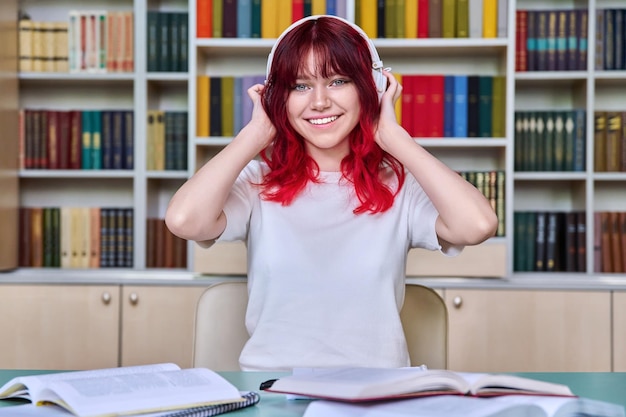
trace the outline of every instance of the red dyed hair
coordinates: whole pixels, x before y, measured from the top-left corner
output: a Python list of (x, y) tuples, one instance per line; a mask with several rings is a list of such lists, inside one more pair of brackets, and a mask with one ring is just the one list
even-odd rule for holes
[[(287, 119), (286, 101), (298, 76), (306, 63), (302, 58), (313, 52), (319, 64), (318, 73), (322, 78), (334, 74), (348, 75), (356, 86), (361, 107), (359, 122), (349, 135), (350, 153), (341, 162), (342, 175), (353, 184), (359, 204), (353, 211), (357, 214), (367, 212), (374, 213), (383, 212), (391, 207), (397, 193), (402, 186), (405, 176), (403, 166), (392, 156), (381, 149), (374, 139), (374, 130), (379, 114), (379, 100), (372, 74), (372, 59), (367, 42), (359, 32), (341, 20), (329, 17), (321, 17), (304, 22), (287, 33), (276, 47), (263, 98), (263, 104), (266, 112), (276, 129), (276, 135), (271, 146), (262, 151), (261, 156), (270, 168), (261, 185), (263, 199), (289, 205), (303, 190), (309, 181), (317, 182), (319, 170), (317, 163), (307, 154), (303, 138), (296, 132)], [(392, 190), (383, 181), (381, 170), (390, 167), (398, 179), (397, 189)]]

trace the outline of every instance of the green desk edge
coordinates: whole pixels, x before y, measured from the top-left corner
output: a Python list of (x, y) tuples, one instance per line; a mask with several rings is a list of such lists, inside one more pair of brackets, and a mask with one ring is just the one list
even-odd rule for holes
[[(513, 373), (516, 375), (568, 385), (575, 394), (584, 397), (609, 402), (626, 406), (626, 372), (548, 372), (544, 373), (534, 372), (526, 372), (522, 373)], [(261, 392), (261, 402), (256, 406), (229, 413), (228, 416), (239, 417), (244, 416), (267, 417), (295, 417), (302, 416), (309, 401), (301, 400), (286, 400), (284, 395)], [(218, 372), (241, 390), (257, 390), (261, 382), (282, 376), (287, 374), (272, 372)], [(0, 370), (0, 386), (12, 378), (18, 376), (34, 374), (50, 373), (52, 371), (26, 370)], [(15, 401), (0, 401), (0, 407), (11, 406), (20, 403)]]

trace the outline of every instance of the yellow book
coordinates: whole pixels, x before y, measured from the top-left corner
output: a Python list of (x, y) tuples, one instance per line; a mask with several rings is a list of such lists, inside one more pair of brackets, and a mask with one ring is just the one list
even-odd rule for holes
[(166, 136), (165, 127), (165, 111), (156, 111), (155, 141), (155, 170), (161, 171), (165, 170), (165, 134)]
[(23, 19), (19, 21), (19, 68), (20, 72), (32, 71), (33, 67), (33, 40), (34, 36), (33, 31), (34, 22), (29, 19)]
[(312, 0), (312, 6), (311, 11), (312, 9), (312, 15), (319, 15), (326, 14), (326, 0)]
[(277, 12), (277, 36), (285, 30), (292, 22), (292, 9), (293, 9), (291, 1), (284, 1), (278, 9)]
[[(402, 96), (396, 101), (395, 106), (396, 119), (400, 125), (401, 123), (402, 125)], [(394, 76), (400, 85), (402, 85), (402, 74), (398, 73), (393, 73)]]
[(465, 38), (469, 37), (469, 0), (457, 0), (456, 9), (456, 38)]
[(378, 37), (377, 24), (377, 0), (359, 0), (356, 5), (358, 9), (357, 9), (356, 13), (359, 17), (357, 23), (369, 37), (373, 39)]
[(483, 0), (483, 38), (497, 38), (497, 0)]
[(68, 268), (72, 267), (72, 213), (72, 207), (62, 206), (60, 209), (60, 268)]
[(405, 26), (405, 30), (404, 37), (410, 39), (417, 38), (417, 32), (418, 10), (418, 0), (405, 0), (404, 12)]
[(225, 137), (229, 137), (234, 136), (234, 76), (223, 76), (221, 79), (221, 101), (222, 123), (222, 135)]
[(279, 37), (278, 29), (278, 10), (280, 6), (280, 0), (263, 0), (261, 3), (261, 38), (267, 38), (271, 39)]
[(155, 147), (156, 143), (155, 139), (156, 133), (156, 110), (147, 110), (146, 131), (146, 169), (150, 171), (155, 170), (156, 163), (155, 162)]
[(213, 38), (223, 38), (223, 4), (221, 0), (219, 1), (213, 1), (212, 8), (212, 22)]
[(205, 137), (209, 136), (209, 98), (210, 89), (209, 76), (205, 75), (200, 75), (197, 77), (196, 90), (196, 136), (201, 137)]

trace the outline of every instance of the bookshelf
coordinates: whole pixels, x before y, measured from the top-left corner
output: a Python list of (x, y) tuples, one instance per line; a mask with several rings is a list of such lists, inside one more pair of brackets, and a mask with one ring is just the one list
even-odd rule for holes
[(0, 45), (0, 88), (3, 93), (3, 103), (0, 112), (0, 140), (4, 152), (0, 153), (0, 188), (2, 192), (0, 199), (0, 227), (3, 231), (0, 237), (0, 245), (3, 249), (0, 253), (0, 271), (14, 269), (17, 265), (17, 249), (15, 242), (18, 236), (17, 223), (19, 198), (17, 170), (17, 162), (14, 156), (17, 152), (17, 144), (13, 139), (17, 133), (18, 127), (17, 121), (18, 103), (18, 86), (16, 66), (17, 46), (17, 37), (15, 17), (17, 13), (17, 1), (13, 0), (0, 3), (0, 24), (2, 28), (1, 36), (8, 39)]
[[(500, 170), (504, 172), (504, 235), (492, 238), (480, 246), (469, 248), (457, 259), (450, 261), (430, 253), (412, 252), (407, 270), (409, 276), (457, 276), (534, 278), (547, 274), (534, 271), (519, 271), (516, 265), (516, 211), (583, 211), (586, 224), (584, 272), (564, 273), (568, 278), (594, 278), (600, 275), (594, 256), (594, 213), (601, 211), (626, 211), (626, 194), (622, 191), (626, 172), (594, 172), (594, 111), (626, 111), (622, 98), (626, 90), (626, 71), (595, 68), (596, 38), (596, 10), (624, 7), (619, 0), (520, 0), (506, 2), (506, 36), (490, 38), (376, 38), (375, 43), (382, 58), (397, 74), (428, 74), (502, 76), (505, 81), (505, 133), (502, 137), (417, 138), (418, 142), (455, 169), (462, 171)], [(134, 166), (132, 170), (21, 170), (19, 174), (20, 206), (91, 205), (98, 206), (117, 205), (133, 208), (134, 214), (132, 271), (146, 270), (149, 234), (147, 218), (163, 217), (169, 198), (194, 170), (229, 143), (231, 137), (196, 135), (197, 115), (197, 76), (239, 76), (264, 74), (267, 55), (273, 44), (274, 39), (196, 37), (197, 23), (195, 15), (199, 0), (93, 0), (88, 9), (126, 10), (134, 13), (134, 72), (125, 73), (84, 74), (62, 73), (19, 73), (20, 108), (35, 106), (60, 109), (75, 107), (129, 109), (134, 112)], [(516, 19), (518, 10), (549, 10), (554, 9), (581, 9), (587, 11), (587, 68), (573, 71), (516, 71)], [(546, 110), (565, 111), (579, 108), (585, 110), (585, 168), (580, 171), (525, 171), (516, 169), (516, 112)], [(189, 12), (188, 72), (149, 72), (146, 55), (149, 11)], [(146, 165), (148, 128), (144, 122), (150, 110), (188, 111), (187, 169), (175, 171), (150, 170)], [(230, 244), (203, 250), (189, 243), (184, 273), (245, 274), (245, 251), (242, 245)], [(78, 0), (20, 0), (19, 7), (36, 19), (55, 19), (64, 17), (71, 10), (84, 8)], [(356, 0), (346, 0), (346, 18), (357, 20)], [(560, 272), (550, 272), (551, 276), (562, 277)]]

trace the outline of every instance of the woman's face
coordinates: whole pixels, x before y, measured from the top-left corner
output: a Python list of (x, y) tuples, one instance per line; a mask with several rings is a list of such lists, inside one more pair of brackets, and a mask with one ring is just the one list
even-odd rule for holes
[(316, 56), (310, 52), (304, 67), (306, 72), (299, 75), (289, 94), (287, 105), (288, 119), (292, 126), (305, 140), (305, 145), (308, 153), (318, 164), (321, 171), (340, 171), (340, 161), (349, 153), (349, 145), (348, 136), (358, 123), (361, 109), (357, 89), (355, 85), (349, 77), (337, 74), (331, 74), (327, 79), (317, 74)]

